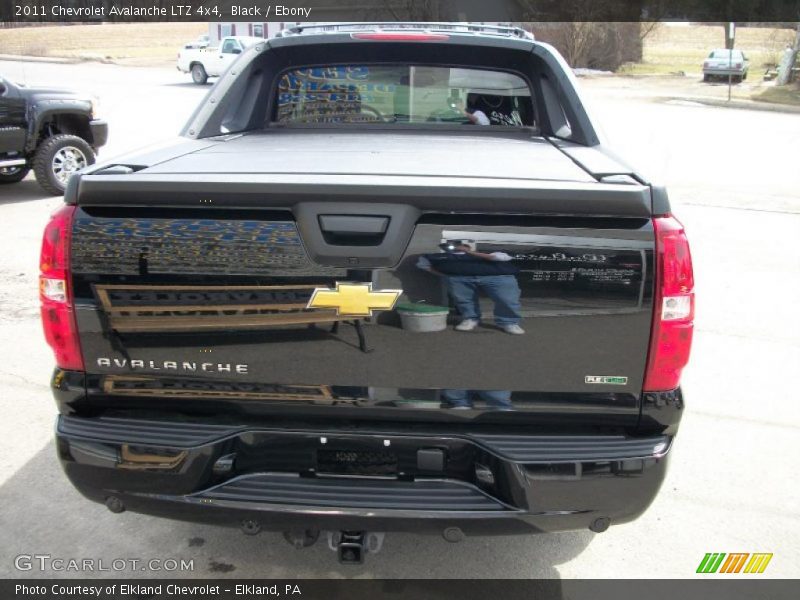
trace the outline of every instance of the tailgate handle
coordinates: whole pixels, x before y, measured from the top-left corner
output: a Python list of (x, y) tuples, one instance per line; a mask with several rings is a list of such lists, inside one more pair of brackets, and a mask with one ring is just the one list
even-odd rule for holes
[(318, 220), (325, 242), (331, 245), (344, 246), (378, 246), (383, 240), (390, 220), (389, 216), (333, 215), (319, 215)]
[(418, 209), (409, 205), (371, 202), (300, 202), (292, 208), (304, 247), (311, 261), (324, 266), (355, 268), (369, 268), (394, 266), (399, 263), (408, 244), (420, 213)]
[(385, 233), (388, 226), (389, 220), (389, 216), (365, 216), (343, 215), (319, 215), (319, 220), (320, 226), (323, 232), (337, 233), (366, 233), (370, 234)]

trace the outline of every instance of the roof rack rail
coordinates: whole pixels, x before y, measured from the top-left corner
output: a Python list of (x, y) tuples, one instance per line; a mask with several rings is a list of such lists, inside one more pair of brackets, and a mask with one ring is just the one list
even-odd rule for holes
[(534, 39), (533, 34), (517, 26), (464, 22), (331, 22), (327, 23), (303, 24), (289, 27), (277, 33), (277, 37), (286, 37), (305, 34), (320, 34), (372, 32), (411, 31), (498, 36), (511, 37), (530, 40)]

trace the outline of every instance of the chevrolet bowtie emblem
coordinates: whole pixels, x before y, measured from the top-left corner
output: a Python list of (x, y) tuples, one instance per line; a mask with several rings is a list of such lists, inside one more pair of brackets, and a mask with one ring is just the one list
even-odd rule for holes
[(378, 310), (391, 310), (403, 290), (390, 290), (372, 291), (372, 283), (352, 283), (336, 282), (336, 289), (324, 288), (316, 288), (307, 306), (310, 309), (336, 309), (338, 316), (366, 317)]

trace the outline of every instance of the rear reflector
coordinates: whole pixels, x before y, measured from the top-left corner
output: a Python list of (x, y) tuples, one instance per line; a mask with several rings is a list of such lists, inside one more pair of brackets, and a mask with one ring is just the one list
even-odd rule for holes
[(56, 363), (61, 369), (84, 371), (84, 365), (80, 347), (74, 311), (73, 298), (69, 283), (70, 263), (69, 248), (73, 217), (76, 209), (74, 206), (64, 206), (53, 213), (44, 231), (40, 257), (40, 298), (42, 322), (46, 341), (54, 351)]
[(355, 33), (351, 34), (351, 39), (381, 41), (441, 41), (449, 39), (449, 35), (437, 33), (393, 32), (383, 32), (379, 33)]
[(672, 216), (653, 218), (656, 241), (654, 316), (643, 391), (664, 391), (676, 389), (680, 382), (681, 372), (688, 362), (692, 340), (694, 311), (694, 284), (692, 263), (688, 241), (682, 225)]

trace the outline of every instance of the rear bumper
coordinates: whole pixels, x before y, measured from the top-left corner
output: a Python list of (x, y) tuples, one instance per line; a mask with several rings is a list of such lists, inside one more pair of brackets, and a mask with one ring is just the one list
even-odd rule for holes
[[(131, 419), (60, 416), (56, 432), (59, 455), (66, 474), (77, 489), (92, 501), (106, 502), (113, 497), (128, 510), (176, 519), (236, 526), (247, 520), (257, 521), (263, 530), (307, 529), (438, 532), (457, 526), (467, 535), (528, 533), (588, 528), (605, 529), (605, 525), (629, 521), (640, 515), (654, 498), (664, 478), (671, 437), (500, 435), (449, 432), (416, 434), (386, 431), (257, 429), (242, 426)], [(387, 478), (320, 473), (319, 449), (351, 456), (390, 451), (396, 462), (396, 475)], [(421, 462), (419, 450), (440, 452), (445, 461), (441, 468)]]
[(739, 76), (743, 76), (746, 72), (746, 70), (740, 69), (716, 68), (703, 68), (703, 75), (716, 76), (724, 76), (726, 77), (730, 75), (735, 77)]

